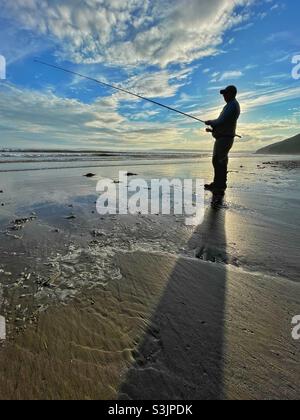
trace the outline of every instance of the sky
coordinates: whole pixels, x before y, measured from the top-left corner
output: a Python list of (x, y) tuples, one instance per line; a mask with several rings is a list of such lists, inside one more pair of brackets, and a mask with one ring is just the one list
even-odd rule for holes
[[(300, 111), (300, 44), (299, 22), (300, 2), (293, 0), (24, 0), (0, 1), (0, 72), (0, 148), (45, 149), (150, 150), (167, 149), (190, 150), (212, 150), (212, 138), (205, 131), (205, 127), (197, 122), (75, 76), (42, 66), (33, 60), (37, 58), (130, 90), (204, 119), (217, 118), (225, 104), (219, 90), (232, 83), (238, 87), (242, 113), (238, 129), (244, 139), (236, 141), (235, 151), (252, 151), (299, 133)], [(6, 62), (6, 79), (4, 79), (3, 56)]]

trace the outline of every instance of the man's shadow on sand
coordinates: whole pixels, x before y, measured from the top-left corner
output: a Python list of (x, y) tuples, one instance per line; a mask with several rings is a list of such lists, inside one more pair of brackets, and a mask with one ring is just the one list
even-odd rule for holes
[(119, 399), (147, 400), (189, 400), (222, 399), (223, 395), (224, 316), (225, 310), (226, 280), (226, 265), (212, 264), (207, 261), (227, 263), (225, 222), (226, 210), (219, 206), (207, 209), (204, 222), (196, 228), (188, 244), (189, 248), (195, 250), (195, 259), (178, 258), (174, 268), (142, 342), (135, 353), (135, 360), (120, 388)]

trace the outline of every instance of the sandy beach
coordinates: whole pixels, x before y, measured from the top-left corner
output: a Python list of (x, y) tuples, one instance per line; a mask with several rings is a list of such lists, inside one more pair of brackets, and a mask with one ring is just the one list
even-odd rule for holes
[[(117, 180), (119, 170), (129, 171), (147, 180), (154, 178), (199, 178), (211, 181), (211, 157), (207, 155), (162, 158), (140, 156), (104, 157), (99, 160), (77, 161), (11, 158), (0, 164), (0, 315), (6, 320), (6, 339), (0, 343), (0, 399), (169, 399), (298, 399), (300, 380), (300, 343), (292, 338), (292, 318), (300, 313), (299, 255), (300, 241), (299, 161), (294, 157), (233, 154), (230, 165), (230, 185), (223, 206), (217, 209), (210, 208), (211, 196), (208, 192), (205, 197), (205, 220), (200, 226), (186, 227), (183, 216), (140, 215), (132, 216), (100, 216), (96, 211), (96, 181), (107, 177)], [(88, 179), (85, 174), (91, 171), (96, 176)]]

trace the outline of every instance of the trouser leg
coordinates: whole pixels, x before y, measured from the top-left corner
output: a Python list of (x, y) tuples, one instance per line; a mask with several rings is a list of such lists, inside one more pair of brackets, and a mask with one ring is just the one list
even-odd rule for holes
[(229, 159), (228, 155), (233, 145), (233, 140), (228, 141), (228, 139), (218, 139), (215, 143), (213, 157), (213, 164), (215, 172), (214, 187), (221, 190), (226, 190), (227, 186), (228, 166)]

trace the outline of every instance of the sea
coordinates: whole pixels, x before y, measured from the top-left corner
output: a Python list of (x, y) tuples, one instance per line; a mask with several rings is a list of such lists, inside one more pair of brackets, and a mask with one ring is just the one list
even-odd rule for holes
[(172, 161), (176, 162), (180, 161), (198, 159), (209, 156), (209, 152), (197, 152), (193, 151), (181, 152), (174, 151), (140, 152), (121, 152), (75, 151), (48, 151), (36, 150), (32, 151), (16, 150), (7, 150), (0, 150), (0, 172), (30, 171), (37, 170), (42, 170), (76, 168), (88, 168), (119, 165), (123, 163), (130, 164), (144, 165), (157, 163), (161, 164), (162, 161), (167, 160), (169, 164)]

